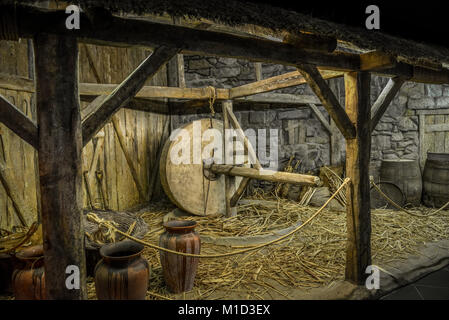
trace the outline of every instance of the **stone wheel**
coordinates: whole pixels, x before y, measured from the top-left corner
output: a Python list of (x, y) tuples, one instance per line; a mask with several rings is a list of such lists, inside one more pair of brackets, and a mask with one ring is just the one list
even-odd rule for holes
[[(194, 127), (196, 136), (200, 130), (202, 138), (207, 130), (212, 128), (217, 129), (222, 133), (223, 127), (222, 121), (211, 119), (203, 119), (195, 121), (184, 126), (177, 131), (174, 136), (166, 141), (161, 154), (160, 163), (160, 171), (161, 183), (165, 192), (171, 201), (181, 209), (195, 215), (224, 215), (226, 210), (225, 205), (225, 177), (222, 175), (209, 179), (204, 176), (203, 169), (203, 160), (208, 159), (212, 157), (212, 153), (206, 152), (207, 146), (213, 142), (214, 137), (202, 139), (201, 148), (201, 156), (199, 156), (198, 150), (195, 151), (196, 159), (194, 159), (193, 145)], [(182, 155), (184, 150), (190, 150), (189, 154), (184, 159), (190, 159), (189, 164), (181, 163), (173, 163), (171, 154)], [(241, 177), (236, 177), (236, 190), (242, 179)], [(187, 132), (188, 138), (184, 138)]]

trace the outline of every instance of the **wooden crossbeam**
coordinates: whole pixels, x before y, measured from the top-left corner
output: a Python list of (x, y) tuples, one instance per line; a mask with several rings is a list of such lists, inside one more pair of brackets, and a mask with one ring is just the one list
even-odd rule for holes
[(37, 150), (38, 144), (38, 129), (36, 124), (19, 109), (11, 103), (4, 97), (0, 94), (0, 122), (1, 122), (26, 142), (32, 146)]
[(115, 88), (113, 92), (107, 96), (98, 108), (97, 111), (90, 115), (83, 123), (83, 145), (86, 145), (95, 134), (99, 130), (103, 127), (114, 114), (142, 88), (146, 80), (158, 72), (162, 66), (170, 60), (179, 50), (177, 49), (163, 47), (159, 47), (134, 70), (119, 86)]
[[(240, 97), (248, 96), (260, 93), (263, 93), (307, 83), (306, 79), (302, 75), (299, 71), (295, 71), (258, 81), (230, 89), (229, 96), (230, 99), (234, 99)], [(321, 70), (320, 73), (324, 79), (329, 79), (341, 77), (345, 74), (343, 72), (335, 71), (329, 71)]]
[(397, 62), (396, 58), (394, 56), (378, 51), (374, 51), (366, 53), (360, 55), (360, 71), (380, 70), (384, 69), (393, 68), (396, 66)]
[(64, 26), (67, 15), (64, 10), (46, 10), (17, 4), (16, 6), (7, 6), (1, 9), (16, 12), (19, 36), (24, 38), (31, 37), (39, 33), (48, 33), (75, 36), (79, 41), (96, 44), (122, 46), (139, 46), (156, 47), (163, 46), (182, 49), (182, 53), (232, 57), (239, 59), (246, 59), (259, 62), (276, 63), (294, 66), (298, 63), (309, 63), (325, 68), (349, 71), (358, 69), (360, 65), (359, 55), (342, 52), (332, 53), (313, 51), (308, 51), (304, 48), (300, 49), (290, 44), (269, 40), (251, 38), (206, 30), (202, 30), (173, 25), (162, 24), (138, 19), (134, 19), (111, 16), (103, 16), (95, 20), (95, 13), (88, 16), (84, 13), (80, 13), (80, 23), (83, 27), (78, 30), (69, 30)]
[(336, 124), (339, 129), (345, 138), (354, 138), (356, 134), (356, 130), (345, 111), (341, 106), (339, 102), (325, 81), (316, 67), (311, 65), (300, 65), (300, 71), (312, 89), (321, 101), (323, 105)]
[(396, 95), (399, 91), (405, 81), (405, 79), (398, 77), (389, 80), (387, 84), (373, 105), (371, 109), (372, 118), (371, 119), (371, 130), (373, 131), (377, 125), (387, 109), (390, 104)]
[(256, 95), (235, 99), (236, 102), (247, 102), (260, 103), (283, 104), (289, 104), (302, 105), (310, 103), (320, 104), (319, 99), (313, 95), (297, 95), (291, 94), (269, 93), (262, 93)]
[[(183, 88), (175, 87), (153, 86), (143, 86), (135, 95), (136, 98), (154, 99), (155, 98), (184, 99), (192, 99), (205, 100), (210, 99), (213, 93), (210, 88)], [(80, 96), (89, 96), (108, 95), (112, 93), (117, 86), (116, 84), (79, 83)], [(229, 99), (229, 89), (215, 89), (217, 100), (224, 100)]]

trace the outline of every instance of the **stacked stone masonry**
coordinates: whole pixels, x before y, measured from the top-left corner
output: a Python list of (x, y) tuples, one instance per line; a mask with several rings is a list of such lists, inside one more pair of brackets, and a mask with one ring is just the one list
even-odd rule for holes
[[(235, 112), (244, 130), (251, 128), (255, 130), (262, 129), (279, 129), (279, 164), (278, 169), (283, 169), (292, 154), (297, 159), (301, 159), (300, 172), (316, 171), (320, 166), (333, 164), (344, 163), (345, 151), (344, 140), (342, 136), (334, 140), (332, 148), (330, 136), (309, 107), (305, 106), (280, 109), (271, 104), (271, 110)], [(380, 164), (383, 159), (419, 159), (419, 124), (417, 112), (423, 109), (449, 109), (449, 86), (443, 85), (431, 85), (406, 82), (403, 86), (378, 124), (373, 132), (372, 141), (372, 173), (376, 175)], [(192, 56), (185, 56), (185, 73), (187, 87), (198, 87), (213, 86), (219, 88), (230, 88), (256, 81), (253, 63), (230, 58), (219, 58)], [(294, 68), (278, 65), (262, 64), (263, 79), (295, 70)], [(371, 101), (374, 102), (387, 82), (387, 78), (372, 76)], [(299, 95), (314, 95), (308, 84), (275, 91), (278, 93), (287, 93)], [(343, 106), (344, 104), (344, 86), (343, 79), (328, 80), (331, 87)], [(173, 116), (173, 123), (175, 128), (199, 118), (208, 117), (207, 113), (197, 115)], [(323, 115), (329, 120), (328, 114), (322, 106), (318, 106)]]

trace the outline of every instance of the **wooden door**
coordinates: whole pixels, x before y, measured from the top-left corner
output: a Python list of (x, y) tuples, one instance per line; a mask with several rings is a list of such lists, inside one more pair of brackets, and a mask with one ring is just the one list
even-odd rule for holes
[(423, 170), (428, 152), (435, 153), (449, 153), (449, 109), (440, 109), (438, 110), (422, 110), (418, 111), (420, 126), (419, 125), (420, 135), (420, 161), (421, 167)]

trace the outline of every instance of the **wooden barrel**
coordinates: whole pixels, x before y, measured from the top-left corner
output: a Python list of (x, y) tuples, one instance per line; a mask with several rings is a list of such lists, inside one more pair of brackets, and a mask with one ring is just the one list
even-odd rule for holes
[(419, 206), (421, 202), (422, 192), (422, 177), (418, 160), (383, 160), (380, 169), (380, 182), (389, 182), (394, 184), (400, 188), (405, 198), (405, 205)]
[(440, 208), (449, 201), (449, 154), (433, 153), (428, 153), (423, 175), (423, 201), (426, 206)]

